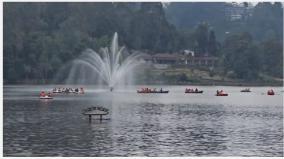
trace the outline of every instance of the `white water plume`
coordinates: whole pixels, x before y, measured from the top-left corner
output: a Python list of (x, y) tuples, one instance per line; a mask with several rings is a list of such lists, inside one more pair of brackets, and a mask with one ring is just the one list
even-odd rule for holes
[(98, 84), (102, 83), (106, 84), (111, 88), (112, 88), (119, 84), (124, 83), (128, 83), (124, 80), (131, 79), (132, 73), (135, 68), (141, 64), (141, 60), (139, 58), (140, 54), (131, 54), (125, 57), (125, 52), (124, 47), (119, 47), (118, 42), (118, 36), (115, 32), (110, 48), (102, 48), (99, 53), (96, 52), (90, 49), (85, 50), (79, 58), (74, 60), (67, 66), (65, 66), (63, 70), (62, 68), (59, 74), (64, 74), (62, 70), (66, 71), (66, 68), (69, 68), (69, 73), (65, 83), (70, 84), (87, 84), (85, 83), (92, 84)]

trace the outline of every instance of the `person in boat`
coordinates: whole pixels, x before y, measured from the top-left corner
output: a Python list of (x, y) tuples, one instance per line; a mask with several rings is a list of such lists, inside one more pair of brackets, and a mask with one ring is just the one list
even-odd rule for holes
[(163, 92), (163, 89), (161, 87), (160, 92)]
[(217, 95), (219, 94), (219, 90), (216, 91)]
[(40, 94), (40, 97), (44, 97), (46, 95), (44, 91), (43, 90)]
[(198, 92), (198, 89), (196, 87), (195, 92)]
[(49, 97), (51, 97), (51, 93), (49, 91), (47, 95)]
[(78, 87), (77, 89), (76, 87), (75, 92), (78, 93), (79, 91)]
[(84, 89), (81, 87), (80, 89), (81, 93), (84, 93)]

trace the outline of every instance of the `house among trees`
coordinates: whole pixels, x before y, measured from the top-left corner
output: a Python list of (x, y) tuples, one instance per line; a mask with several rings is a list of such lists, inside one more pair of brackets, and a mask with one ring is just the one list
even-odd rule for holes
[(246, 20), (251, 16), (252, 16), (253, 7), (252, 4), (250, 4), (246, 2), (242, 3), (238, 4), (238, 3), (227, 4), (227, 6), (225, 10), (225, 14), (227, 18), (231, 21), (242, 20)]
[(215, 65), (218, 59), (217, 57), (209, 56), (207, 55), (209, 54), (205, 54), (201, 56), (194, 56), (194, 52), (192, 51), (188, 51), (190, 52), (186, 54), (176, 53), (171, 54), (167, 53), (159, 53), (152, 55), (145, 53), (142, 54), (141, 57), (146, 63), (151, 64), (156, 68), (168, 68), (168, 66), (183, 66), (187, 67), (191, 66), (211, 67)]

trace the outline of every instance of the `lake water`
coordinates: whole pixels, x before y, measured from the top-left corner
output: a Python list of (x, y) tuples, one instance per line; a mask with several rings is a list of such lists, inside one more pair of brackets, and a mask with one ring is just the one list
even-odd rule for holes
[[(53, 100), (39, 100), (38, 95), (41, 90), (51, 90), (54, 86), (41, 86), (19, 85), (15, 86), (4, 86), (3, 131), (3, 156), (73, 156), (77, 157), (84, 156), (279, 156), (283, 156), (283, 89), (279, 87), (251, 87), (252, 93), (240, 93), (241, 87), (197, 87), (204, 90), (203, 94), (184, 94), (185, 86), (162, 86), (163, 88), (170, 90), (170, 94), (136, 94), (137, 86), (117, 89), (112, 93), (103, 88), (86, 86), (86, 95), (56, 95)], [(88, 118), (82, 114), (82, 110), (92, 106), (103, 106), (110, 109), (110, 114), (102, 122), (95, 120), (89, 123)], [(214, 96), (217, 89), (222, 89), (230, 95), (226, 97), (220, 97)], [(276, 95), (272, 96), (266, 95), (266, 91), (271, 88), (275, 89)], [(151, 86), (157, 88), (161, 86)]]

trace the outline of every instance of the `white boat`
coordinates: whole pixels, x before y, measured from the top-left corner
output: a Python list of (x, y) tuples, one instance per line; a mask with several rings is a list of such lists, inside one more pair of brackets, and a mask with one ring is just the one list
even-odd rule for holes
[(49, 96), (45, 95), (47, 96), (40, 96), (40, 99), (53, 99), (53, 97)]
[(62, 93), (62, 91), (60, 90), (55, 90), (57, 91), (53, 91), (53, 93)]

